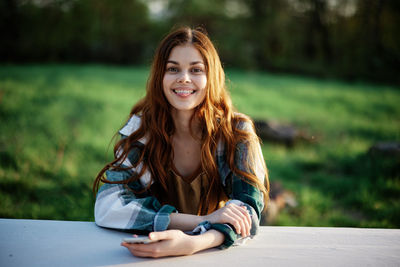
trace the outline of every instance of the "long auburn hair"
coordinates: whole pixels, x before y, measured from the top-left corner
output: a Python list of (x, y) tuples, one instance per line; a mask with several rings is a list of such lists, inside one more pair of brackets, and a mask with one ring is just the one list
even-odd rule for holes
[[(149, 171), (154, 182), (158, 182), (163, 190), (167, 191), (167, 177), (173, 161), (173, 151), (171, 139), (175, 131), (171, 111), (171, 107), (163, 92), (163, 79), (166, 69), (167, 60), (173, 48), (180, 45), (191, 44), (199, 51), (203, 58), (206, 67), (207, 81), (205, 99), (196, 108), (191, 120), (191, 125), (194, 120), (199, 121), (202, 128), (201, 147), (201, 165), (209, 180), (209, 190), (202, 198), (198, 214), (209, 214), (218, 208), (219, 197), (222, 192), (222, 185), (215, 158), (218, 142), (222, 141), (225, 146), (228, 164), (231, 170), (239, 175), (247, 182), (262, 191), (266, 203), (268, 199), (269, 187), (267, 170), (264, 161), (261, 162), (266, 177), (263, 184), (255, 174), (255, 167), (259, 140), (255, 133), (252, 121), (246, 116), (234, 112), (231, 99), (226, 89), (225, 74), (218, 54), (214, 46), (203, 29), (197, 28), (182, 27), (171, 32), (163, 39), (156, 50), (147, 84), (145, 97), (132, 108), (129, 118), (135, 114), (141, 116), (141, 126), (129, 136), (118, 141), (114, 148), (115, 159), (109, 163), (98, 173), (93, 186), (94, 193), (98, 190), (100, 182), (127, 184), (138, 179), (144, 174), (145, 170)], [(107, 180), (104, 174), (108, 169), (119, 170), (127, 170), (120, 165), (127, 157), (129, 152), (137, 145), (137, 141), (145, 136), (148, 141), (143, 147), (138, 161), (132, 163), (135, 168), (143, 161), (143, 166), (139, 173), (135, 173), (127, 180), (115, 182)], [(248, 146), (247, 170), (239, 170), (235, 164), (235, 149), (240, 142)], [(237, 128), (240, 122), (249, 122), (253, 131)], [(150, 188), (150, 184), (142, 192)]]

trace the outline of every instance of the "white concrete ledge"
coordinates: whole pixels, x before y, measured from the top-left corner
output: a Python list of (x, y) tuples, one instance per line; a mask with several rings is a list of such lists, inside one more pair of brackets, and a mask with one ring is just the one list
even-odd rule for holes
[(0, 265), (5, 267), (14, 266), (131, 266), (219, 266), (342, 266), (400, 266), (400, 229), (325, 228), (307, 227), (262, 227), (259, 235), (244, 246), (232, 248), (225, 250), (211, 249), (191, 256), (156, 259), (143, 259), (134, 257), (124, 248), (119, 246), (121, 239), (130, 234), (97, 227), (93, 222), (80, 222), (0, 219)]

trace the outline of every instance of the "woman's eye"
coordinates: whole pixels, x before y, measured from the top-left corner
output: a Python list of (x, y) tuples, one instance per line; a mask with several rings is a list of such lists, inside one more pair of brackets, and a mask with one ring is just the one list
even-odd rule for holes
[(171, 72), (178, 72), (178, 69), (175, 67), (170, 67), (166, 69), (168, 70), (166, 71)]
[(193, 67), (192, 72), (196, 73), (200, 73), (204, 71), (200, 68), (194, 68)]

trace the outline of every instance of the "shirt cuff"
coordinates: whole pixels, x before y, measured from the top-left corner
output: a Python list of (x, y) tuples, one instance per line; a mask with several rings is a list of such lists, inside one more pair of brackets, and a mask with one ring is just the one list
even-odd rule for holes
[(216, 223), (218, 224), (213, 224), (211, 225), (211, 229), (217, 230), (223, 234), (225, 238), (223, 244), (222, 243), (219, 247), (220, 249), (224, 249), (228, 248), (233, 245), (238, 238), (237, 239), (237, 235), (233, 229), (227, 224), (222, 224)]
[(155, 231), (162, 231), (167, 230), (168, 227), (170, 223), (170, 213), (178, 211), (173, 206), (167, 205), (163, 205), (165, 206), (162, 206), (155, 216), (154, 220), (153, 229)]
[(216, 230), (224, 235), (224, 242), (218, 247), (221, 249), (225, 249), (233, 245), (234, 244), (237, 237), (236, 233), (233, 230), (228, 224), (222, 224), (216, 223), (218, 224), (212, 224), (208, 221), (204, 221), (198, 225), (192, 232), (193, 235), (200, 235), (212, 229)]
[(192, 232), (193, 235), (199, 235), (204, 233), (211, 229), (211, 225), (213, 225), (208, 221), (204, 221), (198, 225)]

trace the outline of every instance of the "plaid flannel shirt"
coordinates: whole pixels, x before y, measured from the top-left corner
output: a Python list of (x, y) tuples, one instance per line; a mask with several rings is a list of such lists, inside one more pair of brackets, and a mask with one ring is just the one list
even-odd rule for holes
[[(159, 201), (147, 191), (141, 194), (135, 194), (127, 186), (137, 192), (152, 183), (151, 174), (146, 170), (139, 180), (130, 183), (126, 186), (121, 184), (107, 184), (102, 185), (97, 194), (95, 206), (95, 220), (97, 225), (104, 227), (117, 229), (145, 231), (146, 232), (166, 230), (170, 222), (169, 215), (173, 212), (177, 212), (176, 208), (170, 205), (161, 205)], [(259, 219), (264, 206), (263, 195), (258, 189), (242, 180), (238, 175), (230, 170), (226, 158), (226, 152), (223, 142), (219, 142), (216, 155), (216, 162), (224, 190), (230, 200), (227, 204), (231, 202), (245, 206), (252, 217), (251, 238), (257, 234), (259, 226)], [(142, 162), (135, 169), (131, 165), (139, 160), (140, 151), (144, 146), (146, 139), (144, 138), (138, 141), (138, 146), (132, 149), (127, 158), (122, 164), (123, 167), (129, 167), (129, 170), (120, 171), (112, 170), (106, 171), (106, 178), (111, 181), (122, 181), (128, 179), (134, 173), (138, 173), (142, 167)], [(235, 245), (239, 245), (245, 242), (249, 238), (241, 238), (229, 224), (209, 224), (208, 229), (214, 229), (224, 234), (225, 238), (224, 242), (219, 248), (225, 248)], [(240, 170), (246, 171), (247, 147), (243, 144), (239, 144), (236, 149), (235, 158), (235, 163)], [(123, 138), (128, 136), (140, 127), (140, 117), (134, 115), (128, 122), (119, 132)], [(263, 155), (259, 146), (258, 153), (258, 162), (255, 167), (255, 174), (263, 183), (265, 176), (264, 170), (262, 167)], [(251, 130), (250, 126), (242, 123), (237, 128)]]

